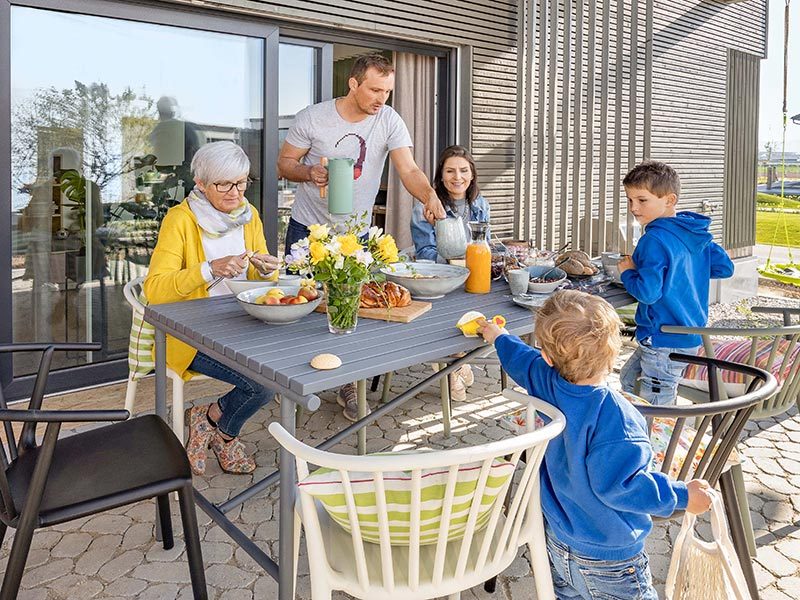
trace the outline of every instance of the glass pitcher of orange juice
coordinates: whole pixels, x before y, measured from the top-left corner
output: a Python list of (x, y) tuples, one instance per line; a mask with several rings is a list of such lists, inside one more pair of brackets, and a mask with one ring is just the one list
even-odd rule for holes
[(471, 293), (489, 293), (491, 286), (491, 250), (486, 238), (486, 233), (489, 225), (487, 222), (469, 221), (472, 240), (466, 247), (465, 263), (470, 272), (465, 284), (465, 291)]

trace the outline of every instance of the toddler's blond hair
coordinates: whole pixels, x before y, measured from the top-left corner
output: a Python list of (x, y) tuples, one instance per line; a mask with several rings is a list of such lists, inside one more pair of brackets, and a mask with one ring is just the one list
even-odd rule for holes
[(564, 379), (574, 383), (610, 373), (621, 348), (621, 339), (619, 331), (621, 323), (616, 311), (604, 299), (579, 291), (567, 290), (554, 293), (538, 311), (535, 324), (535, 337), (541, 348)]

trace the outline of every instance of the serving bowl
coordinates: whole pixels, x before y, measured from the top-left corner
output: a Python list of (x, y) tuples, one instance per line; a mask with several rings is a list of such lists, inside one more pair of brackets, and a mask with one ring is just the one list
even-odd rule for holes
[(225, 282), (232, 293), (237, 296), (240, 292), (266, 287), (273, 287), (277, 286), (284, 287), (296, 287), (300, 285), (301, 275), (280, 273), (277, 281), (261, 280), (250, 280), (230, 279)]
[(320, 290), (316, 299), (304, 303), (294, 304), (256, 304), (256, 299), (269, 291), (277, 288), (282, 290), (287, 296), (299, 294), (300, 286), (263, 286), (263, 287), (244, 291), (238, 294), (236, 298), (242, 308), (253, 317), (270, 324), (286, 324), (295, 322), (312, 313), (322, 300), (324, 295)]
[(439, 298), (463, 285), (469, 275), (469, 269), (457, 265), (430, 263), (395, 263), (381, 269), (388, 280), (403, 286), (409, 290), (414, 299), (434, 299)]
[[(567, 277), (566, 272), (559, 268), (555, 268), (541, 265), (536, 265), (526, 268), (531, 278), (528, 287), (529, 292), (534, 293), (543, 294), (550, 293), (557, 289)], [(546, 274), (546, 281), (542, 282), (537, 282), (532, 280), (542, 277), (541, 276)]]
[(276, 283), (271, 281), (261, 280), (227, 279), (223, 282), (228, 286), (228, 288), (234, 295), (238, 295), (243, 292), (268, 287), (275, 287)]

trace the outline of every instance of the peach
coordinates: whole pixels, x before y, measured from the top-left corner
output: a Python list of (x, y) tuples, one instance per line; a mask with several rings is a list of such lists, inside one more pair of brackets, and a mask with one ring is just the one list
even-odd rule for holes
[(301, 287), (298, 293), (298, 296), (303, 297), (307, 301), (315, 300), (317, 297), (317, 293), (315, 289), (310, 287)]
[(280, 299), (280, 304), (287, 304), (291, 303), (291, 300), (296, 297), (294, 296), (285, 296), (281, 298)]
[(275, 305), (280, 304), (281, 300), (277, 297), (273, 296), (269, 296), (271, 297), (267, 297), (264, 301), (264, 304), (271, 305)]

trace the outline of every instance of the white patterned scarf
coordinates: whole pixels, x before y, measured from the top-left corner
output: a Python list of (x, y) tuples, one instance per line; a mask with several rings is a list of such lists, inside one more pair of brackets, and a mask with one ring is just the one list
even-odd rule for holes
[(196, 218), (200, 227), (209, 237), (216, 238), (224, 235), (232, 230), (249, 223), (252, 218), (252, 212), (249, 202), (243, 198), (241, 205), (229, 213), (222, 212), (215, 208), (198, 187), (194, 187), (188, 197), (188, 204)]

